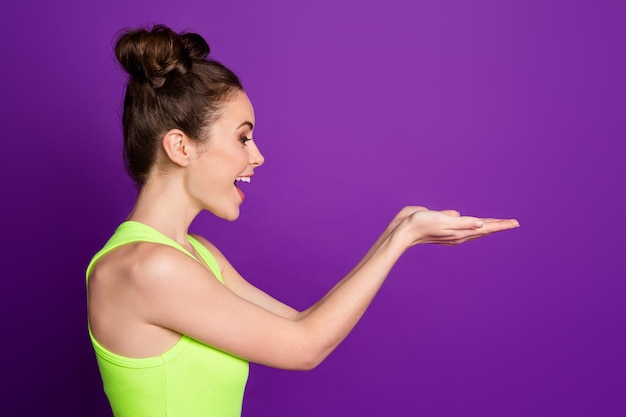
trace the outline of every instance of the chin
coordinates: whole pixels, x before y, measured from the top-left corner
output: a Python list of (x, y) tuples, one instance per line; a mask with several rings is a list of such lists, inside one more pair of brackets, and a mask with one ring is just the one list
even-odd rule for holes
[(238, 219), (240, 215), (240, 211), (238, 206), (236, 208), (229, 210), (218, 212), (213, 211), (212, 213), (218, 217), (225, 220), (230, 221), (234, 221)]
[(234, 221), (238, 219), (240, 215), (238, 211), (237, 214), (231, 216), (223, 217), (226, 220), (230, 221)]

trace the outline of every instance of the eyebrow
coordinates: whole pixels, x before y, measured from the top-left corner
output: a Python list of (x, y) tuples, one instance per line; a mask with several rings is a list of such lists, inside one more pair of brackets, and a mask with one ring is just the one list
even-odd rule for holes
[(248, 126), (252, 131), (254, 129), (254, 125), (250, 122), (249, 121), (245, 121), (236, 128), (239, 129), (244, 126)]

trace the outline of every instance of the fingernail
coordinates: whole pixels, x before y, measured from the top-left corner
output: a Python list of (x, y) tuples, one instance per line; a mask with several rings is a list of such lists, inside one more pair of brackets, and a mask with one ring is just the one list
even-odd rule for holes
[(513, 220), (512, 222), (515, 228), (516, 227), (520, 227), (520, 225), (518, 221), (517, 220)]
[(483, 227), (484, 223), (481, 221), (477, 221), (474, 223), (474, 227), (479, 228)]

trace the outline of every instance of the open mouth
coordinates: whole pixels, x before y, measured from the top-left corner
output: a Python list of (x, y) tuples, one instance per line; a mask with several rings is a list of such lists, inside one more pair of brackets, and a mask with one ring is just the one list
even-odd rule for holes
[(234, 183), (235, 186), (240, 197), (242, 201), (245, 199), (245, 195), (242, 190), (241, 190), (237, 184), (239, 182), (250, 183), (252, 177), (246, 176), (242, 177), (237, 177)]

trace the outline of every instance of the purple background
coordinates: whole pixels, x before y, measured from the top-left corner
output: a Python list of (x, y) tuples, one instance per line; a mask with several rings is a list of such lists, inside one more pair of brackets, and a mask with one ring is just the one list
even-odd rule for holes
[(440, 209), (455, 208), (466, 214), (519, 218), (522, 228), (454, 248), (426, 246), (413, 249), (402, 258), (366, 315), (345, 342), (319, 368), (307, 373), (275, 370), (253, 365), (244, 405), (244, 416), (335, 416), (358, 415), (483, 416), (626, 416), (625, 274), (623, 264), (626, 114), (624, 1), (335, 1), (297, 2), (124, 1), (90, 2), (70, 0), (57, 2), (12, 1), (2, 6), (0, 21), (4, 31), (1, 86), (3, 224), (4, 234), (2, 293), (2, 415), (110, 416), (86, 330), (84, 270), (89, 260), (128, 213), (136, 192), (122, 167), (120, 113), (124, 76), (112, 57), (112, 39), (120, 28), (158, 22), (202, 33), (213, 47), (212, 54), (240, 75), (257, 111), (256, 139), (267, 160), (248, 187), (241, 218), (232, 224), (203, 213), (191, 228), (213, 240), (249, 280), (299, 309), (314, 302), (355, 264), (394, 213), (407, 203)]

